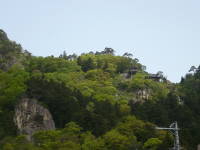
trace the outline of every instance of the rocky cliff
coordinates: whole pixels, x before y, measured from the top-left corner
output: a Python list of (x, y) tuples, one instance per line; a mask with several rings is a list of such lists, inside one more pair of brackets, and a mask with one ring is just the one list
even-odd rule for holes
[(16, 107), (15, 110), (15, 112), (14, 121), (19, 131), (19, 134), (23, 134), (27, 135), (27, 139), (30, 140), (31, 140), (32, 135), (37, 131), (44, 130), (53, 130), (55, 129), (55, 125), (52, 117), (49, 111), (38, 103), (38, 101), (34, 99), (24, 98), (23, 98)]

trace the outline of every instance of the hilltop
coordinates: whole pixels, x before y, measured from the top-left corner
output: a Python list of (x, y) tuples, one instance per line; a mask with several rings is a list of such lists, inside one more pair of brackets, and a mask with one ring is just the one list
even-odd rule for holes
[[(142, 149), (159, 150), (168, 149), (173, 146), (173, 135), (166, 131), (155, 130), (155, 126), (169, 126), (172, 122), (177, 121), (180, 127), (181, 144), (184, 149), (191, 150), (195, 149), (199, 143), (200, 138), (200, 67), (193, 66), (188, 74), (182, 78), (180, 83), (175, 84), (166, 79), (162, 71), (152, 74), (147, 72), (145, 66), (132, 54), (126, 52), (121, 56), (116, 56), (113, 48), (106, 48), (101, 51), (85, 53), (80, 55), (72, 54), (68, 55), (65, 51), (58, 57), (53, 56), (43, 57), (34, 56), (28, 51), (23, 49), (21, 45), (9, 39), (4, 31), (0, 29), (0, 150), (52, 150), (56, 149), (61, 150), (119, 150)], [(29, 105), (29, 109), (22, 110), (25, 105)], [(51, 127), (47, 124), (51, 121)]]

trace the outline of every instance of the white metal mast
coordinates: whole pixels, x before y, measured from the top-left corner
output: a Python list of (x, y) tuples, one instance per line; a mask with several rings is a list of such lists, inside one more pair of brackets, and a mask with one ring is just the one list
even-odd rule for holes
[(170, 130), (173, 134), (175, 138), (173, 150), (180, 150), (180, 144), (178, 130), (179, 130), (177, 122), (172, 123), (169, 127), (169, 128), (156, 127), (156, 129), (163, 130)]

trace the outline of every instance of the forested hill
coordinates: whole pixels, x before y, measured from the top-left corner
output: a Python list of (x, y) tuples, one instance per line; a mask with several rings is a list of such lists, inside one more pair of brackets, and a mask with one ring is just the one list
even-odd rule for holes
[[(200, 142), (200, 67), (191, 67), (190, 71), (186, 76), (182, 78), (180, 83), (176, 84), (169, 82), (161, 71), (151, 74), (145, 71), (145, 68), (134, 55), (125, 52), (123, 56), (116, 56), (113, 48), (106, 48), (101, 51), (85, 53), (78, 56), (75, 54), (69, 55), (64, 52), (58, 57), (51, 56), (47, 57), (40, 57), (34, 56), (14, 41), (9, 40), (5, 32), (0, 29), (0, 150), (101, 150), (167, 150), (173, 146), (173, 135), (169, 132), (155, 129), (156, 126), (168, 127), (172, 122), (177, 121), (180, 128), (180, 138), (182, 148), (186, 150), (195, 150)], [(33, 99), (37, 100), (41, 106), (49, 110), (55, 123), (56, 130), (42, 130), (34, 133), (31, 140), (28, 140), (26, 135), (19, 134), (17, 126), (13, 121), (17, 104), (24, 98)], [(37, 118), (37, 122), (42, 122), (41, 118)]]

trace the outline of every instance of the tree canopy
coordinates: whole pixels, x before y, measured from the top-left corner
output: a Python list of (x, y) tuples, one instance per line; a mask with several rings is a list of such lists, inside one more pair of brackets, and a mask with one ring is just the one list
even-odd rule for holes
[[(155, 126), (167, 126), (174, 121), (178, 121), (180, 128), (181, 145), (185, 149), (190, 150), (194, 150), (199, 143), (200, 139), (200, 67), (192, 66), (189, 73), (177, 84), (172, 83), (167, 80), (155, 80), (151, 78), (152, 74), (146, 72), (145, 68), (134, 55), (126, 52), (121, 56), (116, 55), (114, 49), (110, 48), (106, 48), (101, 51), (84, 53), (80, 55), (74, 54), (68, 55), (65, 51), (58, 57), (52, 56), (44, 57), (32, 56), (31, 53), (23, 49), (20, 45), (13, 41), (9, 40), (5, 32), (0, 29), (0, 150), (106, 150), (128, 150), (132, 149), (151, 150), (166, 150), (173, 147), (173, 135), (169, 132), (156, 130)], [(39, 131), (33, 135), (34, 142), (27, 141), (26, 136), (17, 134), (17, 130), (13, 120), (15, 106), (22, 97), (28, 97), (37, 99), (39, 103), (48, 109), (52, 115), (57, 129), (53, 131)], [(158, 71), (157, 76), (164, 78), (162, 71)]]

